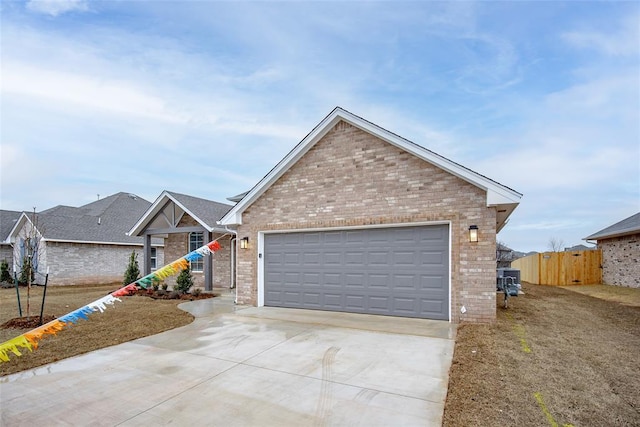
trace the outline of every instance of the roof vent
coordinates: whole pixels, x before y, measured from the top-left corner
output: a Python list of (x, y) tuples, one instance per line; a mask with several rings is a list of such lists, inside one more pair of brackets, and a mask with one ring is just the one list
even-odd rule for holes
[(135, 194), (131, 193), (129, 193), (128, 196), (133, 199), (136, 200), (137, 200), (137, 196)]
[(101, 217), (98, 217), (98, 222), (97, 220), (98, 225), (101, 225)]

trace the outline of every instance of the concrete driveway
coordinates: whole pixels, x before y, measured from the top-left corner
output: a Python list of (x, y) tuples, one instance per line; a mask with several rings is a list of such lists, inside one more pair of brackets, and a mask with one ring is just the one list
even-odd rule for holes
[(106, 425), (141, 426), (158, 425), (283, 426), (328, 425), (440, 426), (447, 391), (448, 375), (454, 348), (455, 326), (448, 322), (302, 310), (234, 306), (229, 296), (183, 304), (182, 308), (196, 315), (196, 320), (190, 325), (160, 334), (104, 349), (32, 370), (0, 378), (1, 426), (37, 425)]

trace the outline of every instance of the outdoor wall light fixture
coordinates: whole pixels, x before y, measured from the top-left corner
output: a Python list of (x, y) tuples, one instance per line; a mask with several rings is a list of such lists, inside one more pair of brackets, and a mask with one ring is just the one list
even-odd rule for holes
[(471, 225), (469, 228), (469, 241), (472, 242), (478, 242), (478, 229), (477, 225)]
[(240, 241), (240, 248), (243, 249), (248, 249), (248, 245), (249, 239), (248, 237), (243, 237)]

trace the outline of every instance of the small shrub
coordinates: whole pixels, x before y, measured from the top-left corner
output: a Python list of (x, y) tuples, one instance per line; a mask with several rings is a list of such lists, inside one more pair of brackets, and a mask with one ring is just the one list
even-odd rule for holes
[(181, 293), (188, 293), (190, 289), (194, 284), (192, 275), (189, 266), (187, 268), (181, 271), (176, 280), (176, 284), (173, 290)]
[(161, 286), (161, 290), (166, 291), (168, 290), (168, 284), (164, 283), (162, 283)]
[(202, 290), (199, 288), (195, 288), (191, 293), (192, 295), (197, 297), (201, 294)]
[(125, 286), (134, 282), (140, 277), (140, 272), (136, 254), (133, 250), (129, 259), (129, 263), (124, 274), (124, 278), (123, 283)]
[(3, 259), (0, 265), (0, 282), (5, 282), (10, 283), (14, 282), (9, 271), (9, 267), (8, 263), (6, 259)]
[(163, 296), (167, 294), (167, 291), (165, 289), (161, 289), (157, 291), (157, 295), (159, 296)]
[(152, 276), (152, 285), (153, 291), (155, 291), (157, 292), (161, 283), (161, 280), (154, 276), (153, 278)]

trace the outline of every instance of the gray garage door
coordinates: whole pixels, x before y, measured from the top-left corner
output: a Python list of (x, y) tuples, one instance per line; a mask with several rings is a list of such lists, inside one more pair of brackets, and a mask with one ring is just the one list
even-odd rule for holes
[(449, 274), (448, 225), (427, 226), (268, 234), (264, 236), (264, 266), (265, 306), (271, 306), (375, 314), (448, 320), (449, 306)]

